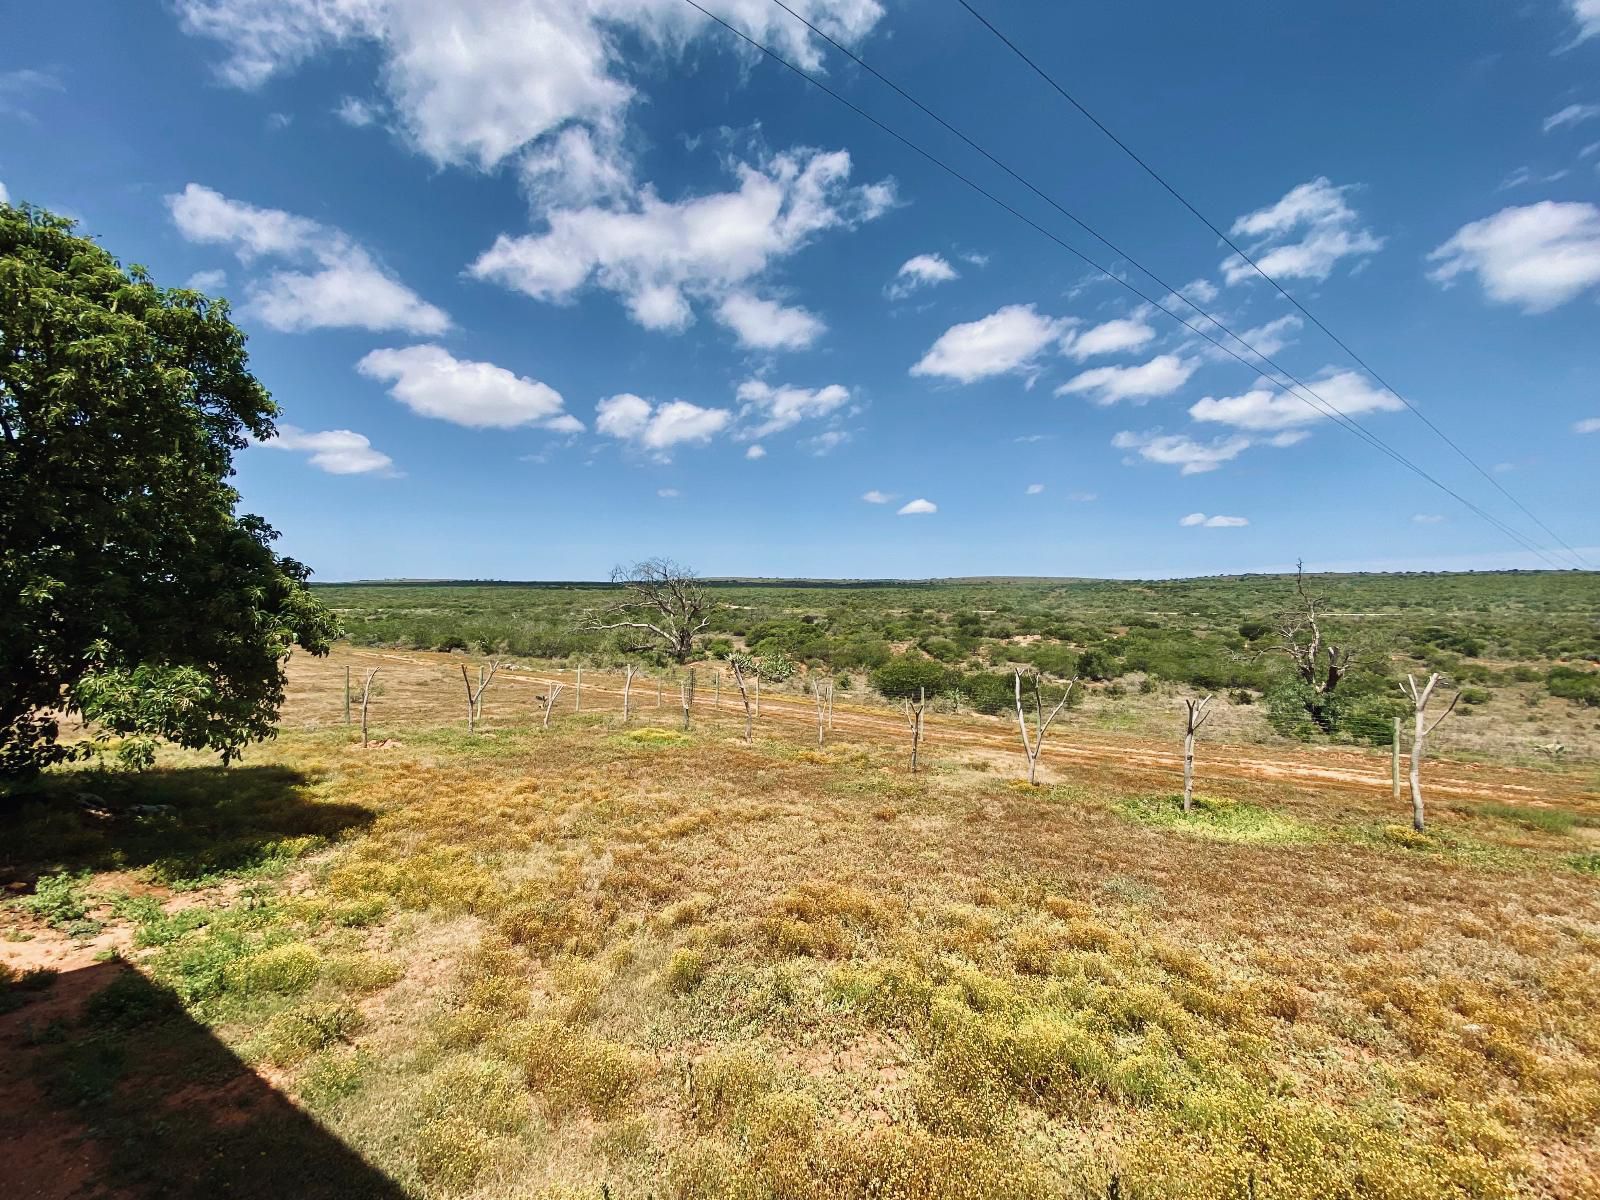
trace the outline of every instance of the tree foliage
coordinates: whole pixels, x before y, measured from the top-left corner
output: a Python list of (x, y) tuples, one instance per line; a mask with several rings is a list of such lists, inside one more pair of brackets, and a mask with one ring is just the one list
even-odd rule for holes
[(337, 630), (333, 618), (305, 587), (308, 568), (271, 550), (276, 533), (258, 517), (234, 513), (239, 496), (230, 484), (233, 452), (274, 434), (272, 400), (248, 369), (242, 332), (229, 320), (227, 304), (190, 290), (159, 288), (140, 267), (125, 268), (93, 241), (74, 234), (72, 223), (38, 209), (0, 205), (0, 607), (0, 776), (22, 776), (89, 748), (59, 743), (61, 714), (80, 713), (107, 735), (127, 736), (131, 758), (147, 758), (153, 737), (236, 756), (245, 744), (271, 735), (284, 690), (283, 664), (295, 643), (321, 654)]

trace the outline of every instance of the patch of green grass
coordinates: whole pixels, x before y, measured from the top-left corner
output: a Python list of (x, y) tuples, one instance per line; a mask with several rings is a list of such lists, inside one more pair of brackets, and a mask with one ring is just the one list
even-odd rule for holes
[(1568, 835), (1576, 826), (1592, 824), (1591, 820), (1583, 815), (1562, 809), (1498, 803), (1487, 803), (1474, 806), (1470, 811), (1475, 815), (1507, 822), (1529, 831), (1550, 833), (1556, 835)]
[(619, 735), (619, 740), (633, 746), (648, 748), (678, 747), (691, 744), (693, 740), (690, 735), (681, 731), (657, 727), (640, 727), (630, 729)]
[(1586, 874), (1600, 876), (1600, 853), (1590, 853), (1570, 856), (1564, 861), (1570, 869)]
[(89, 872), (63, 872), (39, 877), (34, 892), (16, 901), (18, 907), (74, 937), (93, 937), (101, 930), (101, 923), (90, 918), (89, 913), (93, 903), (89, 893)]
[(1176, 795), (1156, 795), (1131, 798), (1116, 805), (1116, 810), (1127, 819), (1165, 829), (1170, 829), (1214, 840), (1238, 843), (1292, 844), (1318, 841), (1322, 835), (1318, 830), (1252, 803), (1205, 795), (1194, 796), (1191, 813), (1183, 813), (1181, 797)]

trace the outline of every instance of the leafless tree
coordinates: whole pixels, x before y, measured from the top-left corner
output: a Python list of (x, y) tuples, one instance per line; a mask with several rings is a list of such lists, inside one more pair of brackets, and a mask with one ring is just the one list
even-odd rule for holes
[(744, 737), (747, 743), (751, 742), (753, 716), (749, 689), (746, 681), (745, 664), (737, 654), (728, 656), (729, 664), (744, 707), (745, 717)]
[(585, 612), (581, 623), (590, 630), (630, 630), (634, 639), (625, 647), (629, 652), (664, 651), (682, 665), (693, 656), (695, 638), (707, 628), (715, 604), (706, 588), (691, 569), (664, 558), (654, 558), (612, 571), (611, 581), (625, 589), (625, 598), (605, 609)]
[(826, 729), (831, 726), (831, 708), (833, 684), (831, 680), (827, 681), (814, 677), (811, 682), (817, 721), (817, 744), (820, 749), (824, 745)]
[(483, 665), (479, 666), (477, 687), (473, 686), (464, 663), (461, 667), (468, 703), (468, 722), (469, 734), (475, 733), (476, 723), (481, 719), (481, 710), (483, 694), (493, 680), (501, 665), (500, 658), (493, 658), (489, 663), (486, 671)]
[(691, 668), (688, 673), (687, 678), (680, 683), (680, 694), (682, 709), (682, 728), (686, 733), (689, 729), (695, 692), (696, 678), (695, 671)]
[(374, 667), (367, 670), (364, 678), (360, 703), (360, 723), (362, 743), (364, 748), (368, 743), (368, 713), (373, 684), (375, 678), (379, 672), (379, 668)]
[(575, 668), (575, 712), (581, 712), (582, 680), (582, 668), (579, 666)]
[(1028, 716), (1022, 702), (1022, 671), (1012, 671), (1016, 677), (1017, 713), (1017, 728), (1022, 734), (1022, 750), (1028, 757), (1028, 782), (1032, 785), (1039, 768), (1039, 754), (1044, 748), (1044, 735), (1050, 732), (1050, 725), (1072, 697), (1072, 689), (1079, 685), (1075, 678), (1067, 682), (1067, 689), (1048, 714), (1044, 709), (1044, 689), (1037, 675), (1031, 675), (1033, 702), (1033, 738), (1028, 737)]
[(550, 718), (554, 708), (564, 687), (561, 683), (552, 681), (549, 689), (546, 694), (536, 697), (536, 700), (543, 706), (543, 714), (541, 728), (548, 729)]
[(911, 735), (910, 772), (914, 774), (918, 773), (920, 743), (923, 737), (924, 723), (924, 716), (927, 704), (924, 688), (919, 688), (917, 702), (906, 701), (905, 711)]
[(1262, 653), (1281, 653), (1288, 659), (1296, 676), (1312, 692), (1307, 707), (1309, 715), (1325, 731), (1331, 727), (1330, 703), (1339, 684), (1351, 671), (1365, 661), (1364, 651), (1354, 643), (1335, 639), (1327, 626), (1326, 598), (1307, 589), (1302, 562), (1297, 562), (1295, 603), (1274, 620), (1275, 641), (1262, 648)]
[(622, 717), (624, 725), (629, 721), (631, 712), (631, 685), (637, 669), (630, 663), (625, 663), (624, 670), (623, 711)]
[(1186, 720), (1184, 744), (1184, 763), (1183, 812), (1187, 814), (1192, 810), (1194, 748), (1196, 734), (1209, 718), (1210, 714), (1207, 710), (1213, 699), (1210, 694), (1202, 698), (1186, 698), (1184, 702), (1186, 709)]
[(1420, 769), (1425, 750), (1426, 739), (1453, 710), (1460, 698), (1459, 690), (1444, 712), (1430, 725), (1426, 725), (1426, 710), (1440, 678), (1439, 673), (1432, 673), (1425, 686), (1419, 687), (1414, 677), (1408, 673), (1405, 682), (1401, 684), (1402, 693), (1412, 702), (1414, 709), (1413, 741), (1409, 759), (1409, 779), (1413, 810), (1413, 826), (1416, 831), (1423, 832), (1425, 825), (1424, 803), (1420, 780)]

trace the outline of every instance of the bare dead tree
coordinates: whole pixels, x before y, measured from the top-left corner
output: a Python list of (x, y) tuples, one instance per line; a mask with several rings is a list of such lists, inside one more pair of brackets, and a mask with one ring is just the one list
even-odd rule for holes
[(623, 723), (627, 724), (630, 718), (631, 708), (631, 685), (637, 669), (630, 663), (624, 663), (624, 674), (623, 709), (622, 717)]
[(581, 712), (582, 682), (582, 669), (579, 665), (575, 670), (575, 683), (574, 687), (575, 695), (575, 712)]
[(744, 671), (744, 665), (737, 655), (729, 655), (728, 661), (744, 707), (745, 717), (744, 737), (747, 743), (751, 742), (753, 716), (750, 695)]
[(465, 663), (461, 665), (468, 706), (468, 723), (469, 735), (475, 732), (477, 722), (481, 719), (481, 711), (483, 694), (492, 682), (502, 664), (500, 658), (492, 658), (486, 670), (483, 665), (479, 665), (477, 687), (471, 682)]
[(1461, 697), (1458, 691), (1444, 712), (1430, 725), (1426, 725), (1426, 710), (1440, 678), (1439, 673), (1432, 673), (1424, 687), (1419, 687), (1414, 677), (1408, 673), (1401, 687), (1402, 692), (1412, 702), (1414, 709), (1413, 741), (1409, 759), (1409, 779), (1413, 811), (1413, 826), (1416, 831), (1423, 832), (1425, 825), (1424, 803), (1420, 779), (1421, 762), (1424, 756), (1426, 740), (1444, 719), (1450, 715)]
[(680, 685), (680, 695), (682, 707), (682, 728), (686, 733), (689, 729), (695, 692), (696, 678), (695, 671), (691, 668), (688, 673), (687, 677)]
[(832, 687), (831, 681), (826, 682), (814, 677), (811, 682), (817, 721), (817, 744), (819, 748), (824, 747), (825, 733), (827, 727)]
[(552, 681), (550, 688), (545, 695), (537, 696), (536, 700), (543, 706), (543, 714), (541, 728), (548, 729), (550, 718), (554, 708), (564, 687), (561, 683)]
[(1024, 671), (1015, 670), (1015, 709), (1022, 741), (1028, 760), (1028, 784), (1036, 784), (1036, 766), (1049, 728), (1070, 698), (1077, 682), (1076, 678), (1069, 681), (1059, 701), (1046, 714), (1041, 682), (1037, 674), (1031, 675), (1031, 696), (1034, 708), (1034, 736), (1030, 738), (1024, 702)]
[(373, 682), (380, 669), (375, 667), (367, 670), (364, 678), (360, 703), (360, 725), (363, 748), (368, 744), (368, 714)]
[(1209, 718), (1208, 708), (1214, 697), (1209, 695), (1202, 698), (1186, 698), (1184, 702), (1186, 710), (1184, 753), (1183, 813), (1191, 812), (1193, 787), (1194, 748), (1196, 734)]
[(1330, 703), (1340, 682), (1366, 659), (1361, 648), (1346, 641), (1336, 640), (1327, 628), (1326, 598), (1308, 590), (1304, 575), (1303, 562), (1297, 561), (1295, 604), (1282, 612), (1274, 622), (1276, 640), (1259, 653), (1281, 653), (1288, 659), (1297, 678), (1310, 690), (1311, 698), (1307, 706), (1308, 714), (1324, 732), (1331, 728)]
[(924, 688), (918, 688), (918, 701), (913, 703), (908, 700), (905, 707), (907, 720), (911, 735), (910, 772), (914, 774), (918, 773), (920, 744), (923, 736), (924, 718), (927, 702)]
[(683, 665), (693, 656), (695, 638), (707, 628), (715, 603), (704, 586), (692, 570), (665, 558), (654, 558), (612, 571), (611, 581), (625, 589), (625, 598), (607, 608), (583, 613), (582, 627), (596, 631), (631, 630), (633, 639), (625, 648), (628, 652), (663, 651)]

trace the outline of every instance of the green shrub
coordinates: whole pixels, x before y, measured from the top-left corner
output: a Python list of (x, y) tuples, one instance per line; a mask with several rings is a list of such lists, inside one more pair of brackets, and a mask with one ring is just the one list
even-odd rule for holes
[(665, 973), (665, 982), (669, 991), (682, 995), (693, 991), (704, 981), (708, 967), (707, 958), (703, 952), (688, 948), (680, 948), (674, 952)]
[(917, 656), (898, 655), (871, 674), (871, 685), (888, 699), (913, 699), (922, 691), (931, 696), (940, 692), (950, 685), (950, 671), (938, 662)]
[(304, 943), (290, 943), (261, 951), (230, 963), (225, 970), (225, 978), (228, 988), (247, 995), (263, 993), (285, 995), (299, 994), (309, 989), (319, 976), (322, 964), (321, 955), (312, 947)]
[(359, 1012), (350, 1004), (311, 1003), (274, 1016), (267, 1024), (260, 1038), (260, 1050), (266, 1060), (278, 1066), (293, 1066), (314, 1054), (339, 1042), (351, 1040), (364, 1024)]
[(15, 902), (19, 907), (56, 928), (65, 930), (75, 936), (91, 937), (100, 931), (101, 925), (88, 919), (90, 903), (88, 888), (90, 877), (88, 872), (62, 872), (57, 874), (41, 876), (36, 882), (34, 892)]
[(1590, 707), (1600, 707), (1600, 671), (1560, 666), (1551, 669), (1546, 676), (1546, 686), (1552, 696)]

